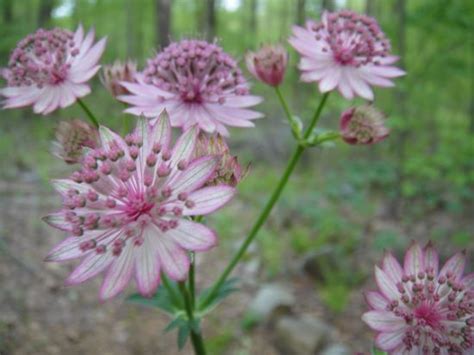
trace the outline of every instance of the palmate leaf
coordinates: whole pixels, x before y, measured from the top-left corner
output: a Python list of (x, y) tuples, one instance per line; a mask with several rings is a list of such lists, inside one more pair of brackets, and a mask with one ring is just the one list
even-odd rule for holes
[(203, 291), (199, 296), (198, 301), (198, 309), (201, 316), (208, 313), (220, 303), (224, 299), (232, 293), (238, 290), (237, 284), (239, 280), (238, 278), (232, 278), (225, 281), (214, 296), (207, 305), (203, 304), (205, 300), (206, 300), (210, 293), (212, 288), (208, 288)]
[[(176, 299), (172, 297), (168, 291), (168, 289), (162, 286), (160, 286), (152, 297), (147, 298), (137, 293), (130, 296), (125, 300), (128, 302), (133, 303), (148, 307), (157, 308), (162, 310), (168, 314), (171, 315), (182, 312), (183, 306), (180, 299)], [(177, 288), (175, 284), (171, 284), (171, 287), (175, 289), (175, 294), (179, 294)]]

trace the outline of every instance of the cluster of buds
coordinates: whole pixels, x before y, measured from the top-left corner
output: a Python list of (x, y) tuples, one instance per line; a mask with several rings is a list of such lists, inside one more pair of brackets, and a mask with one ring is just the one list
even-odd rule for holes
[(128, 61), (124, 63), (119, 61), (115, 61), (113, 65), (104, 65), (103, 70), (101, 74), (101, 81), (105, 88), (111, 93), (113, 97), (129, 94), (129, 91), (125, 87), (121, 85), (121, 82), (135, 82), (136, 68), (136, 63), (132, 61)]
[(281, 84), (284, 77), (288, 60), (288, 54), (285, 48), (281, 45), (265, 45), (256, 52), (248, 52), (245, 58), (248, 70), (256, 79), (268, 85), (275, 87)]
[(196, 146), (195, 153), (196, 158), (204, 156), (215, 156), (219, 158), (219, 162), (215, 171), (214, 176), (205, 184), (208, 186), (213, 186), (221, 184), (226, 184), (235, 187), (245, 176), (249, 168), (242, 169), (241, 165), (239, 164), (237, 156), (231, 155), (228, 145), (223, 137), (218, 134), (210, 136), (200, 132)]
[(61, 121), (58, 126), (55, 133), (56, 141), (53, 142), (53, 146), (52, 153), (69, 164), (75, 164), (81, 162), (83, 157), (83, 148), (87, 147), (93, 149), (97, 148), (99, 137), (98, 132), (94, 127), (87, 123), (78, 119), (75, 119), (71, 121)]
[(340, 131), (342, 139), (349, 144), (374, 144), (388, 137), (390, 132), (389, 128), (384, 125), (385, 118), (383, 114), (372, 106), (364, 105), (363, 106), (355, 107), (349, 109), (342, 113), (340, 121)]

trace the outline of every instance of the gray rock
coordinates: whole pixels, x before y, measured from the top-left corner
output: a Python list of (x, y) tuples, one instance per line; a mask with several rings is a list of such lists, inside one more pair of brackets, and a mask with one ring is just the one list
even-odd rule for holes
[(283, 308), (287, 308), (290, 309), (295, 304), (295, 297), (288, 288), (280, 284), (266, 284), (261, 287), (249, 307), (248, 312), (260, 320), (269, 320), (274, 312)]
[(281, 317), (277, 322), (275, 326), (275, 344), (281, 354), (290, 355), (313, 355), (322, 349), (326, 344), (330, 329), (325, 323), (314, 317), (306, 315), (299, 318), (288, 316)]
[(341, 344), (332, 344), (327, 347), (322, 351), (321, 355), (351, 355), (351, 353), (349, 349), (345, 346)]

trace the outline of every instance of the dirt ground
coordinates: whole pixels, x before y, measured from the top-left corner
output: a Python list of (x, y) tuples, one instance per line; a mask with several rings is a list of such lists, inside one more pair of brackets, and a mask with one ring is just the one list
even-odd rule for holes
[[(143, 354), (186, 355), (192, 353), (189, 343), (181, 353), (176, 348), (176, 334), (164, 334), (163, 330), (168, 322), (167, 316), (155, 311), (124, 302), (125, 295), (134, 291), (132, 287), (121, 296), (104, 304), (99, 303), (97, 295), (101, 279), (94, 279), (79, 287), (65, 287), (62, 283), (74, 264), (43, 263), (43, 258), (51, 247), (65, 237), (62, 233), (51, 228), (41, 221), (41, 217), (59, 206), (59, 199), (43, 183), (33, 181), (0, 182), (0, 354), (66, 354), (70, 355), (95, 354), (108, 355)], [(231, 338), (224, 354), (240, 355), (251, 354), (269, 355), (278, 354), (273, 344), (273, 333), (263, 325), (246, 332), (241, 329), (239, 320), (263, 279), (258, 271), (249, 271), (244, 264), (234, 272), (243, 279), (242, 292), (232, 294), (203, 324), (205, 337), (216, 340), (224, 332), (230, 332)], [(290, 268), (288, 272), (278, 277), (277, 281), (287, 284), (291, 287), (298, 299), (296, 312), (316, 315), (334, 327), (341, 341), (355, 351), (369, 351), (373, 335), (359, 319), (365, 308), (361, 291), (351, 295), (347, 309), (336, 316), (327, 310), (315, 297), (314, 281)], [(224, 268), (226, 261), (225, 248), (217, 248), (200, 258), (198, 268), (198, 287), (206, 285)], [(372, 261), (381, 255), (366, 255), (367, 246), (360, 245), (360, 258), (365, 264), (372, 265)], [(412, 231), (416, 234), (423, 234), (426, 228), (418, 227)], [(373, 281), (368, 280), (364, 288), (371, 286)]]

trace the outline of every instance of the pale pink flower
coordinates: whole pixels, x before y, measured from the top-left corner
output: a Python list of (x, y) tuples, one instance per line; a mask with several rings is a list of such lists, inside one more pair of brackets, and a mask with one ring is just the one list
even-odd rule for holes
[(245, 58), (248, 70), (254, 77), (262, 82), (274, 87), (280, 85), (284, 77), (288, 60), (288, 53), (284, 47), (280, 45), (265, 45), (256, 52), (248, 52)]
[(83, 156), (85, 148), (90, 148), (92, 149), (97, 148), (99, 137), (97, 129), (86, 122), (78, 119), (74, 119), (70, 121), (61, 121), (58, 126), (55, 133), (56, 139), (53, 143), (53, 148), (52, 153), (69, 164), (79, 163)]
[(186, 278), (190, 263), (187, 251), (206, 251), (217, 244), (216, 234), (208, 227), (190, 220), (189, 216), (207, 215), (226, 204), (234, 195), (234, 188), (224, 185), (202, 187), (213, 176), (218, 160), (210, 156), (193, 159), (198, 131), (196, 126), (188, 129), (180, 136), (175, 145), (171, 147), (171, 126), (167, 115), (163, 114), (152, 127), (146, 118), (139, 118), (136, 130), (124, 139), (103, 126), (99, 129), (101, 144), (99, 148), (91, 151), (83, 160), (82, 168), (67, 179), (53, 181), (54, 188), (63, 196), (63, 209), (44, 218), (47, 223), (68, 233), (68, 237), (51, 251), (47, 257), (46, 261), (63, 261), (80, 258), (81, 262), (66, 280), (69, 285), (79, 284), (103, 272), (105, 276), (100, 292), (100, 299), (106, 300), (120, 293), (133, 277), (141, 294), (145, 296), (152, 295), (160, 282), (160, 272), (175, 280), (180, 281)]
[(123, 63), (119, 61), (115, 61), (112, 65), (104, 65), (100, 78), (103, 85), (111, 94), (114, 98), (120, 95), (130, 94), (128, 90), (120, 84), (122, 81), (133, 82), (135, 81), (135, 76), (137, 71), (136, 67), (136, 63), (132, 61), (127, 61)]
[(371, 328), (378, 332), (375, 342), (380, 349), (392, 354), (421, 354), (474, 354), (474, 273), (463, 275), (464, 267), (466, 263), (465, 253), (458, 253), (451, 257), (439, 271), (438, 253), (430, 242), (422, 249), (418, 243), (413, 243), (406, 253), (403, 268), (391, 253), (385, 253), (381, 267), (375, 265), (375, 277), (379, 290), (366, 293), (366, 299), (372, 310), (364, 314), (362, 318)]
[(149, 60), (146, 68), (136, 79), (139, 83), (131, 83), (123, 82), (123, 86), (132, 94), (118, 97), (119, 99), (131, 105), (125, 112), (140, 116), (157, 117), (163, 109), (167, 110), (171, 119), (172, 126), (186, 129), (193, 125), (197, 125), (201, 129), (209, 133), (216, 132), (228, 137), (226, 126), (247, 127), (255, 126), (251, 121), (263, 115), (248, 108), (261, 102), (261, 97), (250, 95), (247, 82), (243, 76), (234, 59), (215, 44), (197, 40), (184, 40), (171, 44), (153, 58)]
[(10, 56), (8, 67), (2, 71), (2, 76), (7, 80), (7, 86), (0, 90), (0, 96), (4, 96), (3, 108), (16, 108), (32, 105), (35, 113), (46, 115), (60, 107), (64, 108), (74, 103), (76, 99), (85, 96), (90, 92), (90, 87), (85, 83), (96, 74), (100, 67), (98, 62), (105, 48), (106, 42), (105, 37), (93, 45), (95, 34), (93, 29), (84, 37), (83, 27), (79, 26), (75, 33), (62, 29), (45, 30), (41, 29), (21, 40)]
[(321, 22), (308, 21), (305, 28), (293, 26), (293, 36), (288, 41), (302, 56), (299, 67), (302, 72), (301, 80), (307, 82), (319, 82), (319, 88), (322, 93), (333, 91), (336, 87), (345, 98), (350, 99), (357, 95), (368, 100), (373, 100), (374, 96), (370, 85), (385, 87), (390, 87), (394, 85), (390, 79), (404, 75), (405, 72), (391, 65), (397, 61), (398, 57), (391, 55), (389, 42), (380, 28), (376, 20), (370, 17), (358, 14), (351, 11), (344, 10), (334, 13), (324, 12)]
[(342, 113), (340, 120), (340, 133), (343, 140), (350, 144), (373, 144), (381, 141), (389, 136), (390, 130), (385, 124), (385, 116), (373, 106), (364, 105), (351, 108)]

